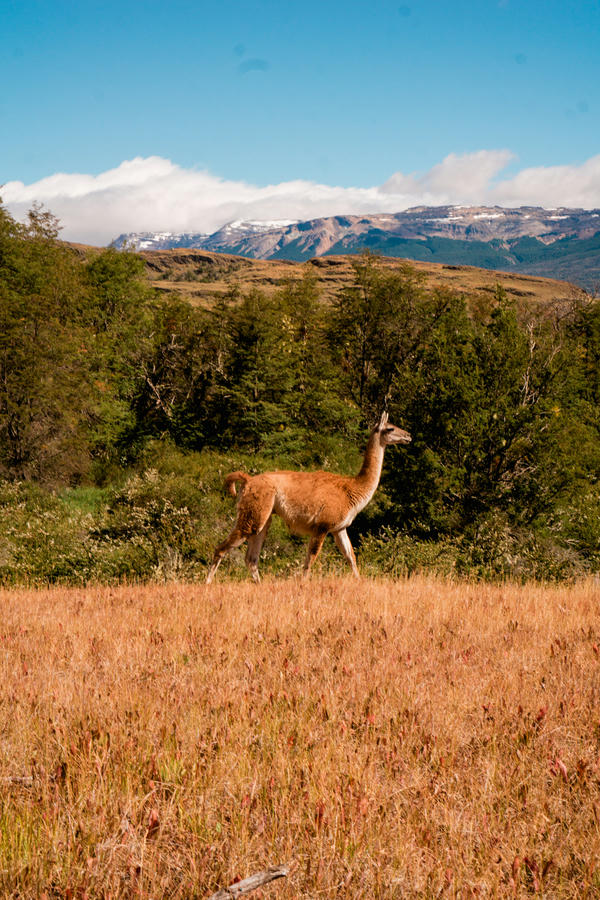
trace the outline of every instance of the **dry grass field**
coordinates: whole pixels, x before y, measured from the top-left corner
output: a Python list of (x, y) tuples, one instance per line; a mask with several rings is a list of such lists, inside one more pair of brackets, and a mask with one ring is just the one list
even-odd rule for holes
[(560, 587), (467, 584), (415, 577), (405, 581), (275, 580), (263, 584), (159, 585), (1, 592), (0, 638), (0, 896), (8, 898), (198, 898), (271, 865), (290, 862), (290, 876), (250, 895), (277, 898), (522, 897), (571, 898), (600, 897), (600, 588), (591, 582)]
[[(315, 277), (319, 294), (325, 301), (330, 301), (355, 284), (353, 264), (360, 261), (357, 256), (325, 256), (303, 263), (281, 260), (260, 260), (190, 249), (143, 251), (139, 254), (146, 264), (146, 274), (152, 286), (168, 293), (173, 293), (194, 304), (209, 305), (217, 298), (225, 296), (235, 285), (245, 292), (255, 288), (269, 295), (281, 289), (290, 281), (299, 281), (307, 272)], [(545, 307), (558, 302), (569, 302), (583, 293), (580, 289), (565, 281), (510, 272), (502, 272), (470, 266), (424, 262), (391, 257), (381, 257), (377, 259), (377, 268), (387, 275), (398, 274), (407, 266), (424, 277), (427, 289), (445, 289), (475, 297), (493, 296), (499, 283), (518, 306)]]

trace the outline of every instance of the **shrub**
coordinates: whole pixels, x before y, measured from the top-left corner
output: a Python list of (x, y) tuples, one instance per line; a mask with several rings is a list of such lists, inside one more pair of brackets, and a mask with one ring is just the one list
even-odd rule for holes
[(177, 500), (173, 501), (168, 495), (168, 486), (156, 470), (151, 469), (139, 475), (133, 475), (122, 488), (113, 491), (108, 503), (90, 537), (97, 569), (102, 580), (157, 578), (163, 580), (193, 576), (197, 567), (199, 550), (194, 519), (188, 507)]
[(362, 539), (360, 546), (360, 567), (365, 574), (378, 575), (382, 574), (394, 577), (402, 577), (418, 572), (426, 571), (449, 575), (456, 571), (459, 557), (459, 546), (449, 540), (439, 541), (420, 540), (406, 534), (398, 533), (387, 525), (377, 534), (368, 535)]
[(491, 513), (483, 518), (462, 536), (452, 539), (422, 540), (385, 526), (378, 534), (367, 535), (361, 542), (361, 568), (366, 573), (374, 575), (386, 574), (396, 578), (421, 572), (472, 577), (487, 581), (510, 580), (524, 582), (529, 579), (543, 582), (569, 580), (584, 576), (598, 568), (598, 555), (594, 567), (589, 559), (547, 531), (530, 531), (512, 528), (506, 517), (499, 513)]
[(91, 577), (93, 570), (93, 563), (86, 545), (86, 536), (93, 520), (91, 515), (80, 510), (70, 509), (54, 495), (30, 483), (1, 481), (0, 486), (0, 531), (2, 538), (0, 545), (0, 584), (7, 586), (25, 583), (83, 583)]

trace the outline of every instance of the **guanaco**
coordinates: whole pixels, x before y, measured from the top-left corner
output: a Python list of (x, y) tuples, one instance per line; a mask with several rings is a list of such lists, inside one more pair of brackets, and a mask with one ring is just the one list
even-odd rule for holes
[(246, 563), (254, 581), (259, 583), (258, 559), (274, 513), (283, 518), (291, 532), (310, 536), (303, 574), (307, 578), (327, 535), (331, 532), (337, 546), (348, 563), (355, 577), (360, 577), (354, 552), (346, 529), (369, 502), (377, 489), (380, 480), (385, 449), (390, 445), (411, 443), (411, 436), (407, 431), (388, 423), (388, 416), (385, 411), (370, 435), (360, 471), (355, 477), (326, 472), (274, 471), (251, 476), (243, 471), (236, 471), (226, 476), (225, 486), (231, 496), (236, 497), (236, 483), (242, 483), (243, 487), (239, 497), (236, 523), (228, 538), (216, 548), (206, 579), (207, 584), (211, 582), (223, 557), (230, 551), (247, 540)]

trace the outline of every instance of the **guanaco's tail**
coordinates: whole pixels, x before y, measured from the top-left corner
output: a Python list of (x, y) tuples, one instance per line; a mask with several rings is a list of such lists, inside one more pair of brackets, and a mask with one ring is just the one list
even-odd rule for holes
[(244, 486), (250, 480), (251, 476), (244, 472), (240, 471), (236, 471), (226, 476), (224, 484), (226, 489), (232, 497), (236, 497), (236, 491), (235, 482), (242, 482)]

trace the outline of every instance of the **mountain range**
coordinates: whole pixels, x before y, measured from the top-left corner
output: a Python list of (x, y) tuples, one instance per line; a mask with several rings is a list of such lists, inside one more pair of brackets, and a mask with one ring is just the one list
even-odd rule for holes
[(156, 232), (122, 234), (113, 241), (113, 246), (145, 251), (178, 248), (192, 248), (258, 259), (305, 261), (320, 256), (356, 254), (368, 250), (383, 256), (523, 273), (567, 280), (593, 291), (600, 285), (600, 210), (529, 207), (516, 208), (443, 206), (439, 207), (418, 207), (394, 214), (335, 216), (310, 220), (233, 221), (211, 234)]

